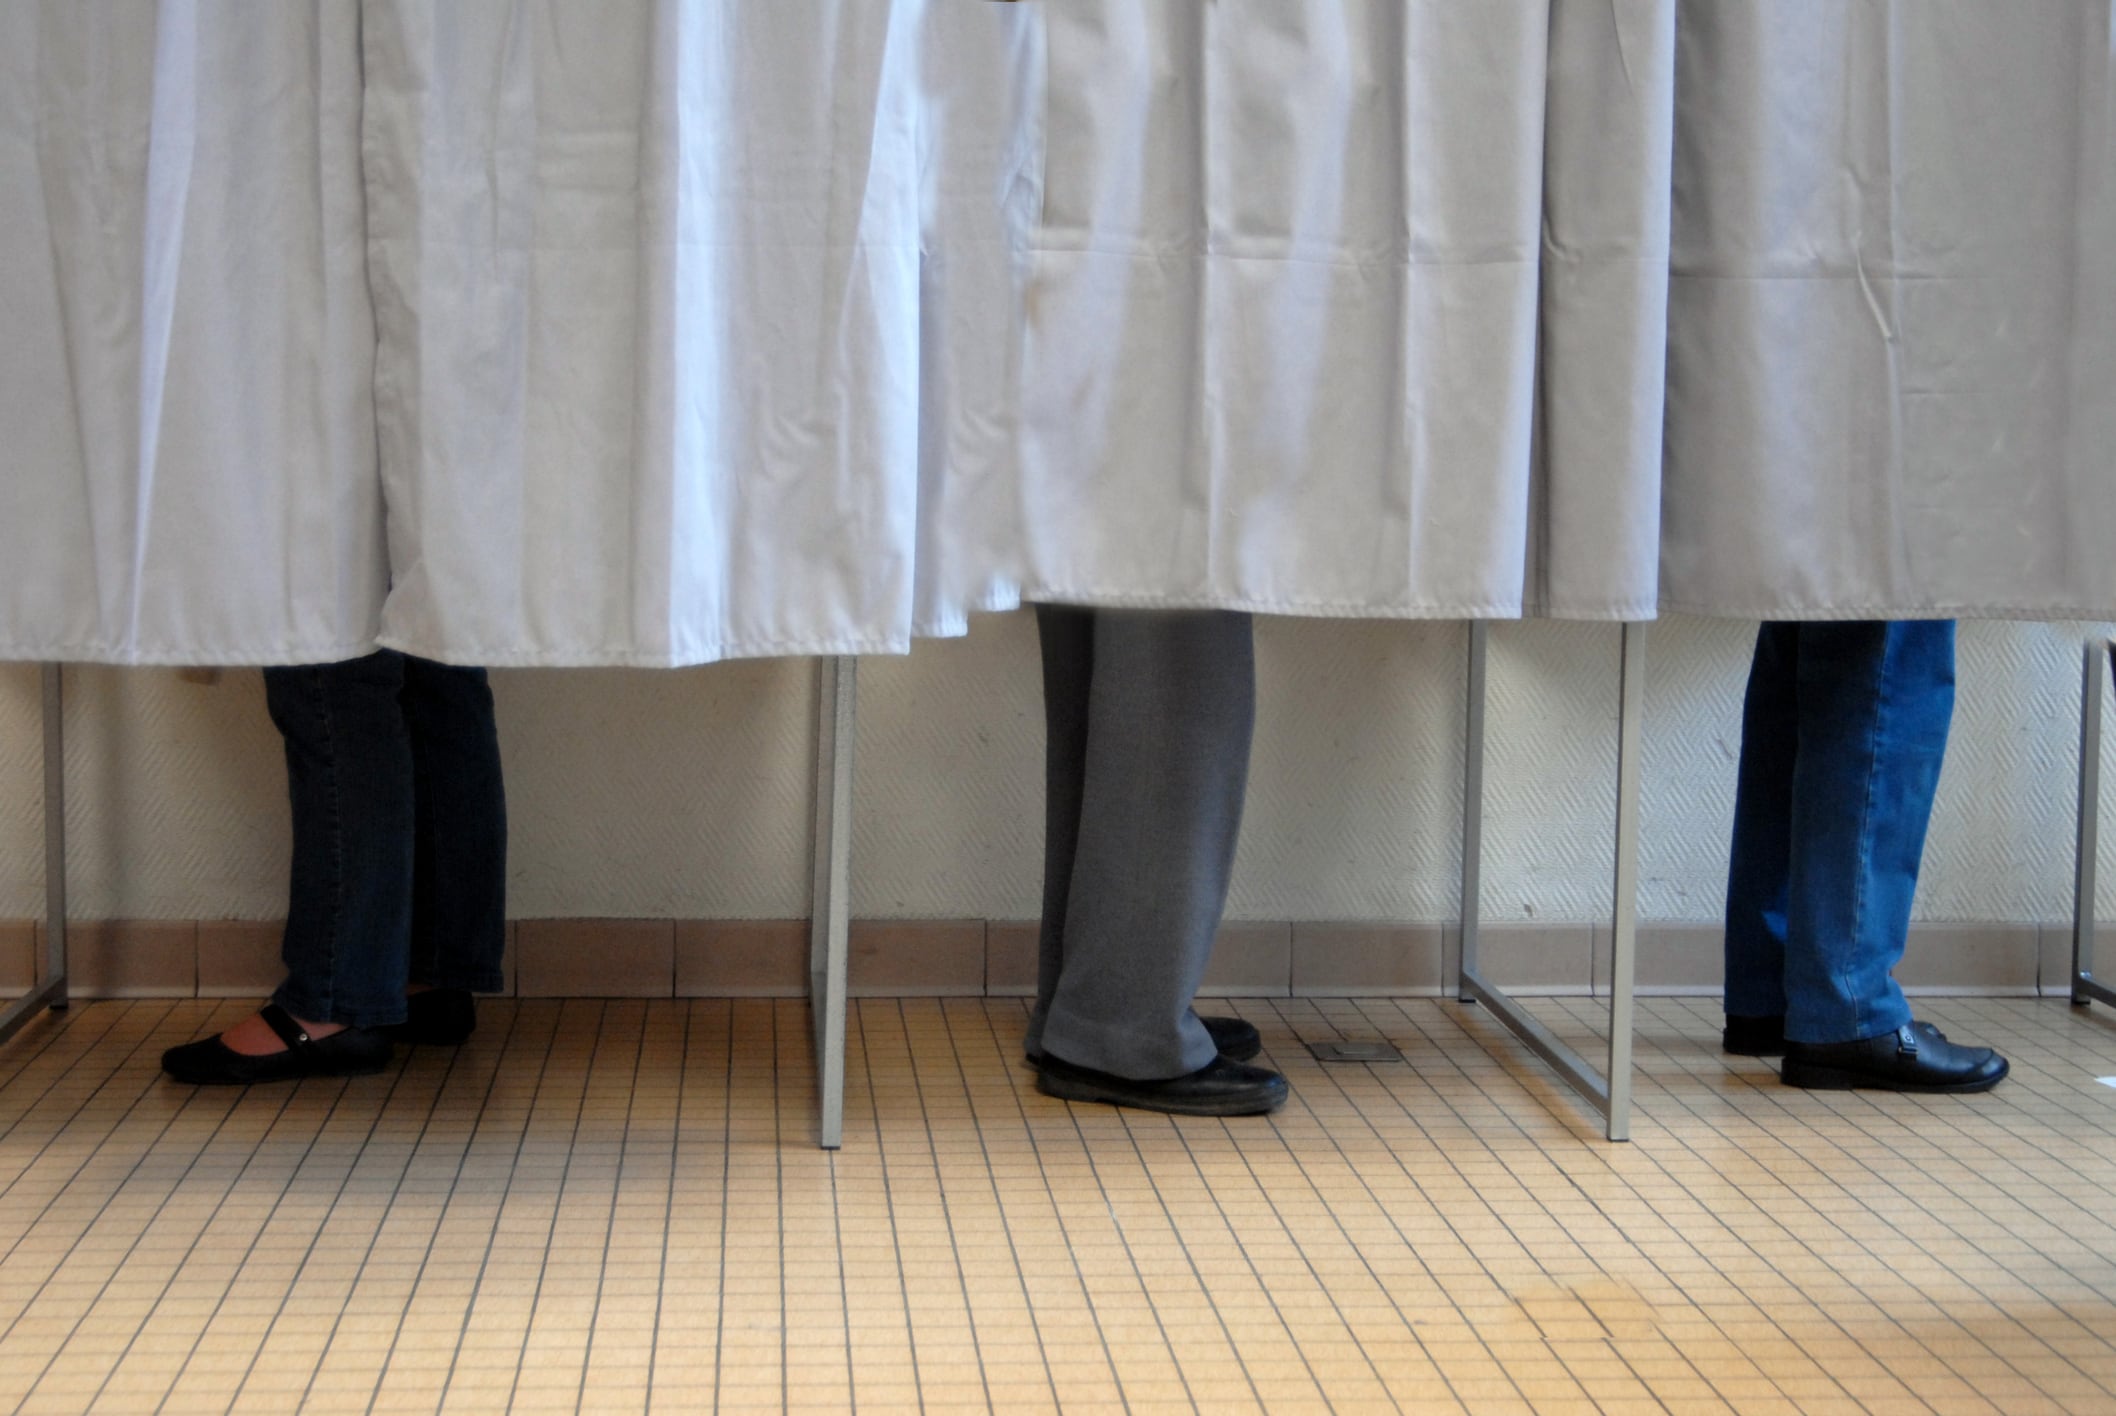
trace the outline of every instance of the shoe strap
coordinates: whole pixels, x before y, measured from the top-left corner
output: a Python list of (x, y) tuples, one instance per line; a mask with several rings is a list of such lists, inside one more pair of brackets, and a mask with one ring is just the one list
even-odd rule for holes
[(314, 1040), (298, 1022), (278, 1004), (269, 1004), (260, 1009), (259, 1016), (285, 1043), (290, 1051), (297, 1052), (313, 1045)]

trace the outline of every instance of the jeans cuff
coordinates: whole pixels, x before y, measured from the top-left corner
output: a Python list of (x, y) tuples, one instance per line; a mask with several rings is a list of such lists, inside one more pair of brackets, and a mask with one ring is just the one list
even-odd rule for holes
[(441, 970), (415, 975), (412, 981), (436, 989), (461, 990), (479, 994), (500, 994), (506, 991), (507, 985), (504, 973), (497, 968), (486, 970)]
[(379, 1028), (403, 1023), (407, 1017), (404, 997), (399, 993), (392, 998), (361, 1005), (350, 1005), (339, 1002), (326, 1003), (318, 997), (306, 994), (289, 981), (276, 990), (271, 1001), (296, 1018), (360, 1028)]

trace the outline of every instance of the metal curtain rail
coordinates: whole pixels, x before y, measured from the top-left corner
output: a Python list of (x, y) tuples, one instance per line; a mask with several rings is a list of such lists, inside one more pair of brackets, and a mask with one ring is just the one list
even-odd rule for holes
[(54, 663), (42, 666), (42, 709), (44, 788), (44, 829), (46, 872), (46, 912), (43, 966), (30, 992), (0, 1010), (0, 1042), (5, 1042), (43, 1010), (67, 1008), (67, 925), (63, 711), (63, 677), (61, 665)]
[(2094, 641), (2087, 644), (2084, 654), (2075, 873), (2075, 900), (2071, 1000), (2077, 1006), (2096, 1001), (2116, 1007), (2116, 991), (2094, 978), (2093, 961), (2096, 927), (2100, 776), (2105, 701), (2111, 668), (2116, 665), (2116, 641)]
[(1619, 744), (1612, 926), (1613, 941), (1607, 1071), (1599, 1071), (1480, 971), (1478, 953), (1481, 896), (1488, 625), (1477, 621), (1470, 625), (1467, 684), (1458, 998), (1480, 1004), (1539, 1055), (1605, 1120), (1605, 1134), (1610, 1141), (1629, 1140), (1632, 1091), (1638, 841), (1640, 832), (1641, 734), (1645, 680), (1646, 625), (1627, 623), (1622, 628), (1619, 709)]

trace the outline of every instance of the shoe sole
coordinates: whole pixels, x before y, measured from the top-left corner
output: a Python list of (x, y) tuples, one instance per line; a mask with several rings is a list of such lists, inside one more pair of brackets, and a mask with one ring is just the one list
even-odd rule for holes
[(1786, 1085), (1803, 1089), (1832, 1091), (1879, 1090), (1915, 1094), (1971, 1094), (1991, 1090), (2009, 1074), (2010, 1066), (1990, 1077), (1966, 1082), (1942, 1084), (1923, 1084), (1877, 1077), (1867, 1073), (1789, 1061), (1781, 1070), (1781, 1080)]
[(1218, 1117), (1268, 1114), (1284, 1104), (1288, 1093), (1284, 1087), (1273, 1089), (1262, 1096), (1231, 1095), (1221, 1098), (1203, 1098), (1192, 1101), (1163, 1101), (1145, 1099), (1131, 1093), (1069, 1078), (1055, 1080), (1048, 1072), (1039, 1071), (1037, 1086), (1042, 1094), (1061, 1100), (1104, 1104), (1185, 1116)]
[(1757, 1058), (1771, 1058), (1783, 1056), (1785, 1051), (1783, 1046), (1772, 1048), (1760, 1048), (1754, 1049), (1723, 1045), (1722, 1050), (1724, 1055)]
[(424, 1033), (408, 1030), (402, 1025), (398, 1025), (390, 1034), (394, 1042), (409, 1046), (452, 1047), (465, 1044), (475, 1029), (444, 1033), (440, 1032)]
[(388, 1062), (302, 1070), (267, 1077), (239, 1078), (217, 1075), (186, 1075), (164, 1069), (164, 1075), (180, 1084), (194, 1086), (233, 1086), (272, 1085), (315, 1078), (335, 1079), (375, 1075), (387, 1070)]
[[(1231, 1051), (1223, 1050), (1218, 1055), (1231, 1062), (1247, 1063), (1262, 1055), (1263, 1049), (1260, 1042), (1256, 1046), (1236, 1049)], [(1024, 1064), (1033, 1069), (1040, 1066), (1041, 1054), (1024, 1052), (1023, 1057)]]

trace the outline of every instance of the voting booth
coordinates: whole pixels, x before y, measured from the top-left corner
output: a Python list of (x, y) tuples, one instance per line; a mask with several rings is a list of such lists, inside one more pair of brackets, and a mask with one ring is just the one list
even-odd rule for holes
[[(819, 659), (814, 981), (824, 1144), (841, 1119), (854, 655), (891, 653), (1029, 601), (1471, 622), (1460, 993), (1488, 1004), (1626, 1133), (1645, 624), (1661, 610), (1745, 618), (2116, 617), (2116, 60), (2109, 0), (1218, 0), (783, 0), (295, 0), (27, 0), (0, 13), (0, 429), (0, 658), (46, 663), (47, 746), (57, 751), (60, 664), (317, 664), (389, 647), (459, 664), (673, 667), (755, 655)], [(1476, 963), (1485, 624), (1527, 616), (1624, 624), (1610, 1057), (1591, 1066), (1488, 983)], [(51, 960), (0, 1029), (64, 997), (63, 781), (49, 770)]]

